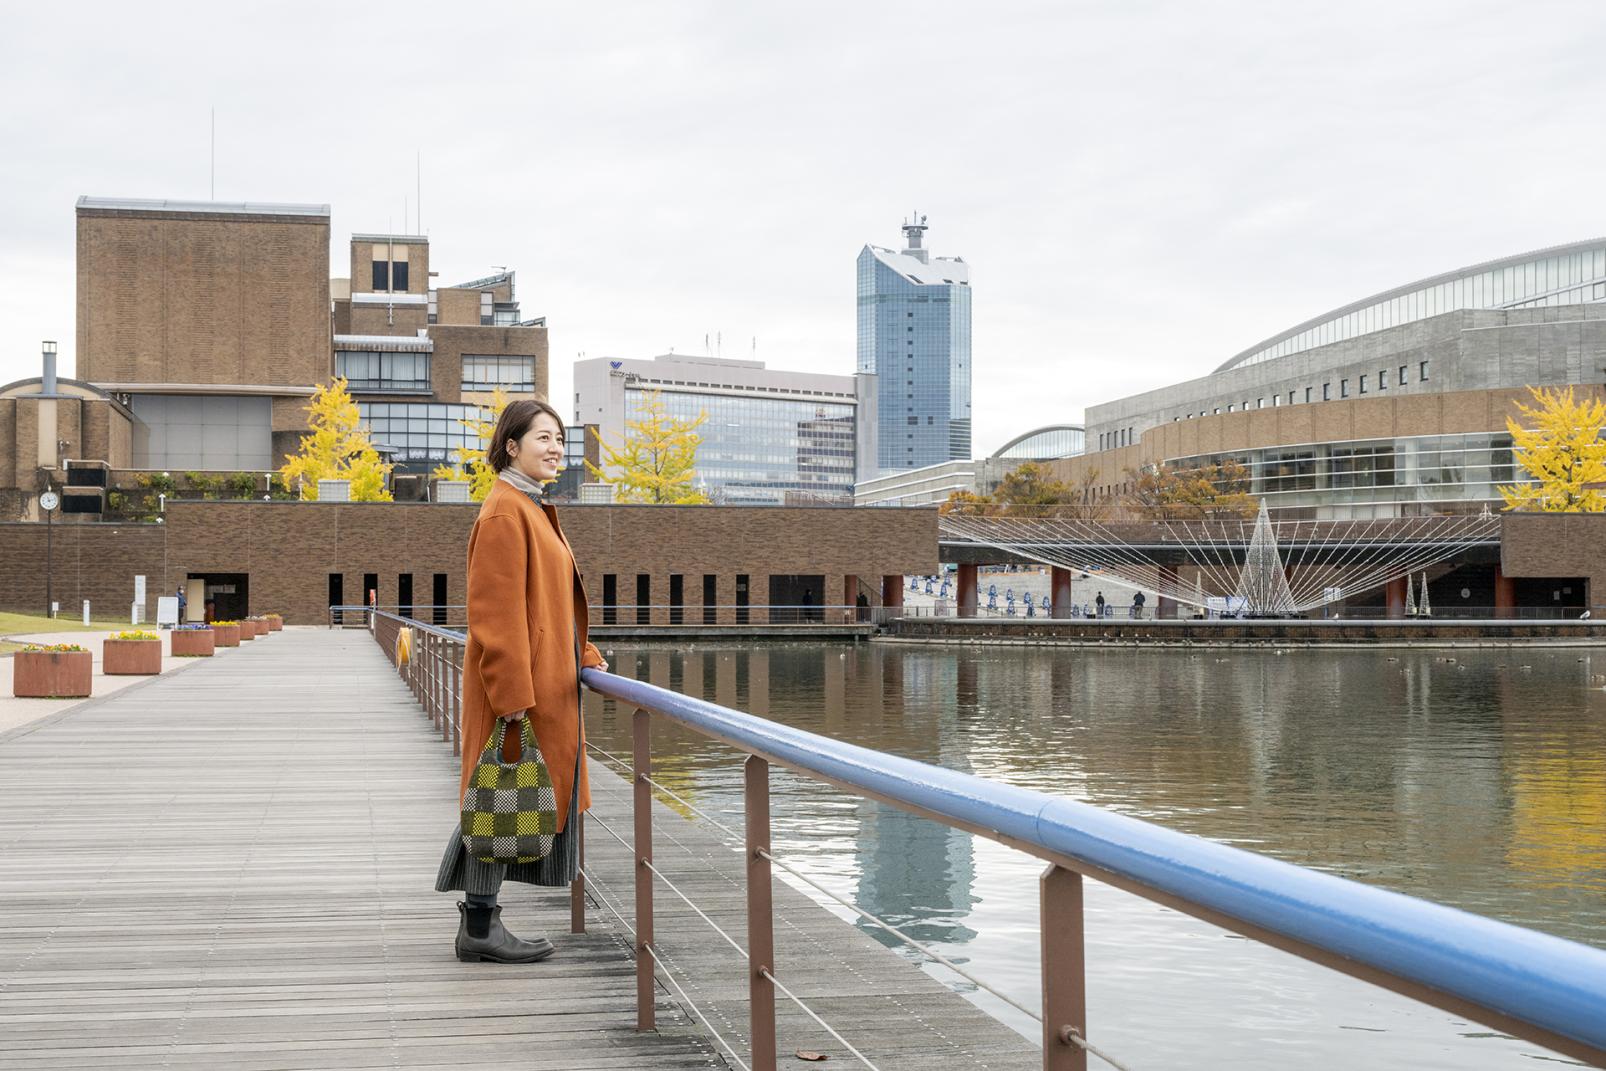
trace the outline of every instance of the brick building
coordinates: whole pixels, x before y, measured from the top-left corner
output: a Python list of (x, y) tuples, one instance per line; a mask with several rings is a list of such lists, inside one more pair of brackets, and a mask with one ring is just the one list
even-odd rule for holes
[[(466, 545), (479, 506), (434, 503), (182, 502), (169, 504), (163, 524), (55, 525), (50, 589), (65, 613), (75, 613), (83, 599), (118, 616), (130, 607), (136, 574), (147, 576), (146, 618), (154, 618), (155, 598), (185, 586), (194, 614), (210, 602), (218, 619), (276, 610), (297, 625), (324, 622), (329, 604), (361, 604), (370, 590), (384, 606), (462, 606), (466, 600)], [(848, 606), (862, 590), (874, 605), (907, 574), (930, 574), (938, 568), (936, 510), (770, 507), (575, 505), (560, 511), (600, 624), (604, 602), (618, 608), (608, 616), (620, 622), (736, 623), (741, 615), (763, 624), (768, 605)], [(0, 609), (41, 612), (46, 608), (45, 525), (0, 522)]]
[(349, 241), (349, 276), (330, 279), (330, 206), (81, 197), (77, 203), (77, 375), (58, 381), (51, 366), (40, 376), (0, 386), (0, 518), (38, 519), (37, 493), (71, 484), (67, 465), (96, 473), (78, 485), (60, 520), (101, 520), (111, 491), (134, 487), (147, 475), (194, 484), (193, 473), (261, 492), (305, 431), (307, 398), (335, 375), (346, 375), (376, 444), (403, 475), (398, 496), (421, 493), (425, 473), (469, 440), (461, 419), (476, 415), (497, 386), (513, 396), (546, 397), (547, 341), (545, 319), (521, 319), (511, 271), (455, 286), (436, 286), (425, 236), (357, 234)]

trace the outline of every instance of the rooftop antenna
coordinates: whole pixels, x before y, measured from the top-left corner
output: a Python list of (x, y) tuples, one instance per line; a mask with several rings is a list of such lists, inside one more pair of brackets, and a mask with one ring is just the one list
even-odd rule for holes
[(421, 190), (421, 150), (417, 150), (415, 160), (416, 200), (417, 225), (419, 235), (424, 234), (421, 218), (421, 207), (422, 203)]
[(215, 105), (211, 110), (210, 186), (210, 199), (215, 201)]

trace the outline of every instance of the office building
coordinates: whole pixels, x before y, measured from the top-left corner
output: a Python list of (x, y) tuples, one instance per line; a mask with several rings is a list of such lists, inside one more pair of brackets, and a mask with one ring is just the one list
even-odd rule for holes
[(925, 216), (916, 216), (904, 224), (905, 248), (899, 251), (866, 245), (857, 260), (857, 370), (878, 376), (878, 466), (885, 473), (971, 458), (971, 297), (968, 265), (960, 258), (932, 257), (924, 245)]
[(874, 410), (875, 376), (863, 373), (849, 376), (771, 370), (763, 362), (668, 354), (649, 360), (596, 358), (575, 363), (575, 424), (596, 425), (603, 444), (617, 448), (627, 440), (626, 421), (637, 418), (647, 395), (658, 392), (670, 417), (690, 421), (704, 415), (696, 461), (697, 485), (716, 502), (735, 504), (778, 504), (808, 500), (851, 501), (855, 482), (864, 465), (873, 463), (875, 426), (863, 416)]

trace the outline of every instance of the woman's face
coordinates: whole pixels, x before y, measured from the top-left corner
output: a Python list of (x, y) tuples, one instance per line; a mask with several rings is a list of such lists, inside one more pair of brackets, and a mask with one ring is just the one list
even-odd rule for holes
[(538, 482), (550, 482), (555, 480), (563, 461), (565, 449), (563, 429), (550, 414), (541, 411), (535, 418), (523, 436), (509, 445), (509, 453), (515, 466), (525, 475)]

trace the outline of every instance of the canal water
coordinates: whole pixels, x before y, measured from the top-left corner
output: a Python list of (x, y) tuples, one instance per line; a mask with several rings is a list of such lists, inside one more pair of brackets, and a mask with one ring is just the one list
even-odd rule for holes
[[(1606, 656), (1575, 650), (1398, 651), (1098, 650), (791, 644), (616, 648), (607, 653), (615, 671), (839, 739), (1095, 805), (1310, 867), (1606, 948), (1606, 689)], [(1266, 1069), (1297, 1067), (1488, 1068), (1552, 1066), (1572, 1061), (1225, 932), (1117, 890), (1089, 882), (1086, 912), (1090, 1034), (1095, 1042), (1136, 1067)], [(860, 907), (893, 922), (1028, 1006), (1039, 1004), (1037, 859), (781, 771), (775, 772), (773, 816), (777, 854)], [(659, 719), (653, 736), (657, 778), (740, 830), (740, 755)], [(587, 730), (595, 745), (629, 755), (629, 712), (588, 696)], [(1038, 1037), (1034, 1022), (936, 964), (927, 970), (1027, 1036)], [(861, 926), (902, 953), (921, 958), (863, 922)]]

